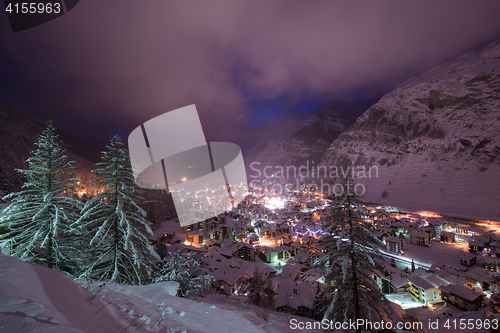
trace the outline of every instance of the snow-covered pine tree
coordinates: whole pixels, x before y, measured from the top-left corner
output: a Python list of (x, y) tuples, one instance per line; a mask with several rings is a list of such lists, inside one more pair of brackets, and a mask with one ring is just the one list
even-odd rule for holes
[(202, 265), (200, 261), (192, 254), (176, 251), (174, 252), (170, 252), (164, 259), (160, 271), (156, 273), (155, 282), (170, 281), (175, 281), (179, 283), (178, 296), (183, 297), (193, 295), (206, 293), (210, 288), (213, 278), (208, 269)]
[(102, 152), (102, 161), (96, 165), (102, 167), (91, 171), (98, 176), (89, 183), (93, 185), (97, 185), (104, 190), (88, 201), (82, 210), (82, 215), (75, 224), (75, 229), (79, 230), (80, 236), (88, 242), (93, 257), (81, 272), (79, 276), (99, 279), (97, 280), (129, 284), (141, 284), (150, 277), (152, 270), (152, 258), (160, 260), (149, 240), (148, 236), (153, 234), (149, 222), (145, 219), (146, 213), (141, 206), (144, 202), (140, 188), (135, 184), (128, 152), (120, 138), (116, 135), (107, 147), (108, 151)]
[(73, 177), (74, 171), (73, 161), (68, 161), (51, 121), (49, 121), (35, 144), (37, 148), (31, 152), (32, 156), (27, 159), (27, 169), (17, 170), (24, 175), (26, 181), (23, 185), (21, 191), (12, 193), (6, 196), (3, 200), (11, 200), (11, 204), (4, 210), (4, 215), (0, 221), (0, 225), (7, 231), (0, 236), (0, 243), (8, 243), (12, 246), (11, 255), (19, 259), (29, 262), (33, 262), (38, 260), (46, 262), (48, 267), (70, 265), (78, 255), (75, 251), (68, 236), (70, 232), (70, 225), (78, 218), (82, 203), (74, 194), (83, 187), (77, 183), (81, 180)]
[[(341, 183), (344, 187), (343, 193), (331, 199), (331, 212), (324, 226), (325, 232), (321, 240), (325, 247), (327, 255), (323, 257), (322, 262), (326, 269), (325, 280), (327, 287), (319, 295), (331, 295), (331, 300), (324, 314), (324, 318), (337, 322), (356, 321), (362, 319), (373, 322), (382, 319), (386, 320), (391, 318), (392, 311), (389, 303), (374, 280), (372, 275), (386, 271), (378, 259), (382, 258), (377, 246), (384, 245), (380, 240), (371, 234), (372, 225), (365, 219), (369, 214), (361, 207), (361, 201), (352, 193), (353, 185), (349, 179)], [(356, 332), (361, 332), (361, 327), (357, 327)]]

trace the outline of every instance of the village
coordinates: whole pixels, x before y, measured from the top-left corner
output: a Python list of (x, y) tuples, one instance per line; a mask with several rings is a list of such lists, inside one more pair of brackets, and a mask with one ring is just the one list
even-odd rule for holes
[[(250, 195), (233, 210), (201, 222), (181, 227), (176, 220), (168, 219), (155, 233), (160, 256), (165, 256), (167, 252), (178, 251), (193, 253), (211, 269), (214, 278), (213, 285), (221, 294), (245, 302), (249, 281), (257, 272), (264, 283), (270, 281), (276, 297), (273, 307), (274, 311), (312, 318), (315, 296), (318, 290), (324, 287), (323, 271), (316, 266), (324, 251), (320, 239), (323, 232), (323, 225), (329, 218), (329, 200), (318, 193), (310, 192), (305, 189), (284, 197), (269, 195)], [(435, 213), (403, 210), (392, 207), (367, 204), (364, 208), (370, 213), (369, 221), (374, 227), (373, 235), (380, 239), (384, 245), (380, 247), (388, 273), (372, 276), (388, 299), (405, 309), (418, 308), (429, 308), (448, 303), (460, 311), (476, 311), (483, 308), (499, 281), (492, 280), (493, 274), (499, 272), (497, 257), (500, 252), (496, 223), (488, 221), (483, 223), (445, 217)]]

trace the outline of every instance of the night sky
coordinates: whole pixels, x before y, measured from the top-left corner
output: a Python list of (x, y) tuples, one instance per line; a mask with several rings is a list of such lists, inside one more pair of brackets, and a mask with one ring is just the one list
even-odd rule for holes
[(87, 140), (103, 140), (116, 133), (126, 137), (136, 127), (147, 120), (168, 111), (196, 103), (208, 141), (233, 141), (246, 149), (260, 140), (267, 140), (298, 121), (301, 115), (333, 99), (352, 101), (364, 106), (376, 100), (403, 80), (468, 51), (500, 38), (500, 1), (232, 1), (124, 1), (83, 0), (68, 13), (55, 20), (35, 28), (12, 34), (5, 14), (0, 14), (0, 101), (30, 117), (43, 122), (50, 118), (61, 132)]

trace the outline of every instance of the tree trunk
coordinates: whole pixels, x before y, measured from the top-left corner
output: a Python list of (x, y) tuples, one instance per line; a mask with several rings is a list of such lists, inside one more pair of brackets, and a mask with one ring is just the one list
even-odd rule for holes
[[(48, 206), (46, 213), (47, 213), (48, 229), (49, 236), (48, 243), (46, 248), (47, 260), (47, 267), (51, 269), (52, 269), (53, 265), (53, 256), (52, 227), (52, 223), (50, 219), (50, 209)], [(50, 193), (52, 189), (51, 188), (52, 176), (51, 178), (52, 172), (52, 156), (53, 146), (51, 145), (50, 147), (48, 165), (48, 171), (49, 169), (48, 178), (48, 186), (47, 193)]]
[[(354, 320), (356, 323), (359, 318), (360, 320), (360, 310), (358, 290), (357, 271), (357, 267), (354, 252), (354, 240), (353, 227), (351, 209), (350, 198), (348, 195), (348, 205), (350, 233), (350, 240), (352, 249), (351, 254), (351, 264), (353, 272), (353, 292), (354, 304), (355, 316)], [(361, 328), (357, 327), (356, 333), (361, 333)]]

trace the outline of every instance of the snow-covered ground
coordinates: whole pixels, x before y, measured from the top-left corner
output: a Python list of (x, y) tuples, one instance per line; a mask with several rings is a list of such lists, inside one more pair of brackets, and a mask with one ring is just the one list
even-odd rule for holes
[[(73, 333), (149, 332), (230, 333), (260, 333), (264, 332), (275, 333), (296, 332), (290, 328), (289, 319), (294, 318), (304, 322), (312, 321), (306, 318), (266, 311), (243, 304), (236, 305), (242, 301), (224, 299), (225, 295), (208, 297), (201, 302), (172, 296), (177, 287), (176, 282), (165, 282), (144, 286), (129, 286), (113, 284), (106, 284), (103, 289), (96, 283), (89, 284), (81, 282), (90, 289), (84, 288), (59, 272), (39, 265), (34, 265), (0, 254), (0, 333), (56, 332)], [(305, 329), (301, 332), (313, 332)]]
[(456, 267), (460, 267), (460, 259), (464, 252), (467, 252), (468, 246), (466, 249), (458, 243), (449, 244), (437, 242), (431, 242), (429, 247), (422, 246), (406, 243), (406, 252), (400, 256), (409, 259), (409, 260), (414, 259), (414, 261), (424, 263), (430, 265), (436, 262), (445, 263)]

